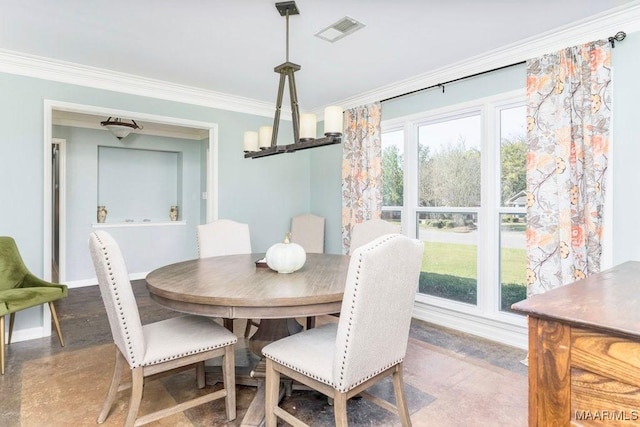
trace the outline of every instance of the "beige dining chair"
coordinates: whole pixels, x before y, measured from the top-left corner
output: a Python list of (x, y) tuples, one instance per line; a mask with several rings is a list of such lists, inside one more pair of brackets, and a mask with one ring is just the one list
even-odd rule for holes
[[(252, 253), (251, 245), (249, 225), (226, 219), (220, 219), (209, 223), (197, 226), (197, 237), (199, 258), (218, 256), (246, 254)], [(250, 334), (252, 326), (259, 327), (259, 321), (252, 319), (247, 319), (244, 336), (248, 338)], [(232, 319), (224, 319), (224, 323), (227, 328), (233, 330), (233, 323)]]
[(399, 225), (391, 223), (381, 219), (371, 219), (360, 223), (355, 224), (352, 230), (351, 237), (351, 241), (349, 250), (349, 254), (351, 254), (359, 247), (385, 234), (400, 233), (402, 228)]
[(220, 219), (209, 223), (197, 226), (198, 253), (200, 258), (219, 256), (242, 254), (250, 254), (252, 251), (251, 246), (249, 225), (226, 219)]
[[(101, 230), (90, 234), (89, 245), (100, 291), (105, 307), (116, 349), (115, 365), (110, 386), (97, 422), (102, 423), (106, 420), (119, 391), (131, 388), (130, 404), (124, 426), (142, 425), (214, 400), (224, 398), (227, 419), (232, 420), (236, 418), (235, 369), (234, 344), (238, 341), (235, 335), (209, 318), (189, 315), (177, 317), (142, 325), (123, 256), (116, 242), (107, 232)], [(205, 388), (204, 360), (222, 356), (222, 364), (224, 388), (195, 398), (185, 402), (138, 417), (145, 382), (146, 378), (178, 368), (194, 365), (196, 369), (197, 384), (199, 388)], [(131, 369), (132, 383), (121, 384), (125, 364)]]
[[(392, 234), (381, 237), (355, 250), (350, 260), (339, 322), (304, 331), (265, 346), (262, 351), (266, 359), (266, 387), (265, 418), (267, 427), (276, 427), (278, 417), (292, 425), (305, 425), (278, 405), (280, 377), (284, 375), (324, 394), (334, 400), (334, 416), (336, 426), (347, 426), (346, 404), (348, 399), (357, 394), (361, 394), (388, 409), (397, 412), (404, 427), (411, 424), (405, 399), (402, 372), (403, 361), (406, 352), (415, 294), (418, 283), (423, 253), (423, 243), (398, 234)], [(390, 374), (392, 379), (396, 402), (395, 406), (365, 392), (367, 388)]]
[(302, 246), (307, 253), (324, 253), (325, 223), (325, 219), (326, 218), (308, 213), (293, 217), (291, 220), (291, 241)]

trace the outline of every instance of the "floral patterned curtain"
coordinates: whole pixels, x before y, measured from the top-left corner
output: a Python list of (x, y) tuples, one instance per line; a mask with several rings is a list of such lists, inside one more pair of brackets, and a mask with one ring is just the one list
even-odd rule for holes
[(342, 169), (342, 240), (344, 253), (348, 253), (353, 225), (370, 219), (380, 218), (382, 207), (382, 173), (381, 134), (380, 124), (381, 118), (381, 107), (380, 102), (375, 103), (346, 110)]
[(602, 40), (570, 48), (527, 61), (528, 127), (527, 186), (527, 246), (528, 266), (527, 273), (528, 295), (542, 293), (585, 277), (600, 270), (600, 265), (605, 179), (610, 140), (611, 96), (610, 48), (607, 41)]

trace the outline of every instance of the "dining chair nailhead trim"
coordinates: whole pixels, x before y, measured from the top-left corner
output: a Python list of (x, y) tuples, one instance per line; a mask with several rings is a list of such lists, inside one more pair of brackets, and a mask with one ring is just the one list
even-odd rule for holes
[[(339, 391), (343, 393), (346, 392), (373, 377), (395, 365), (402, 362), (402, 358), (376, 371), (370, 375), (360, 380), (353, 384), (343, 384), (344, 379), (345, 361), (348, 351), (349, 351), (351, 327), (353, 323), (353, 319), (357, 293), (358, 291), (360, 275), (363, 259), (363, 254), (365, 250), (362, 250), (359, 255), (355, 278), (354, 289), (354, 295), (350, 306), (350, 310), (348, 314), (348, 326), (345, 341), (345, 350), (342, 355), (340, 369), (340, 380), (338, 386), (333, 386)], [(365, 251), (370, 251), (391, 240), (398, 237), (397, 235), (392, 235), (380, 241), (375, 245), (368, 247)]]
[(122, 328), (125, 334), (128, 351), (131, 361), (131, 367), (145, 366), (149, 366), (167, 361), (181, 358), (188, 355), (197, 354), (237, 343), (237, 339), (232, 339), (226, 342), (213, 346), (209, 346), (193, 350), (180, 354), (172, 355), (171, 357), (167, 357), (142, 363), (136, 362), (131, 339), (129, 332), (129, 327), (126, 321), (125, 313), (123, 311), (114, 276), (109, 259), (109, 254), (107, 247), (97, 234), (95, 236), (101, 246), (105, 259), (111, 282), (111, 287), (112, 287), (120, 317), (122, 321)]
[(228, 346), (236, 343), (238, 339), (232, 339), (228, 341), (214, 346), (209, 346), (196, 349), (186, 352), (159, 359), (146, 362), (140, 365), (143, 366), (148, 366), (172, 360), (181, 358), (190, 355), (197, 354)]
[(124, 311), (123, 311), (121, 303), (118, 296), (117, 287), (111, 265), (109, 252), (105, 243), (101, 240), (99, 235), (94, 234), (103, 252), (105, 262), (108, 272), (110, 280), (110, 284), (114, 294), (116, 297), (116, 308), (118, 309), (122, 324), (124, 334), (126, 339), (127, 347), (132, 367), (137, 367), (138, 363), (136, 361), (135, 354), (133, 351), (133, 347)]
[(298, 367), (274, 357), (270, 355), (264, 355), (268, 358), (275, 362), (292, 370), (300, 373), (308, 377), (328, 385), (334, 388), (337, 388), (334, 382), (310, 373), (304, 370), (302, 370)]

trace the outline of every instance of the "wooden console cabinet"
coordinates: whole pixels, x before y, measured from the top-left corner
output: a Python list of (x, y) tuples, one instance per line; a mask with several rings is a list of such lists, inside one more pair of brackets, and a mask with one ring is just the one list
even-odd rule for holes
[(620, 426), (640, 425), (640, 262), (627, 262), (611, 269), (549, 292), (531, 297), (512, 306), (513, 310), (527, 314), (529, 318), (529, 426), (589, 426), (593, 425)]

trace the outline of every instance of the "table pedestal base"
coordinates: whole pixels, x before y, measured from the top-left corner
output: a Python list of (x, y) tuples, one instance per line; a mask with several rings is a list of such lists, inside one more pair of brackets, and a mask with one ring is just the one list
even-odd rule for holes
[(261, 319), (257, 330), (249, 339), (249, 347), (253, 353), (262, 358), (262, 348), (270, 343), (299, 332), (304, 328), (294, 319)]

